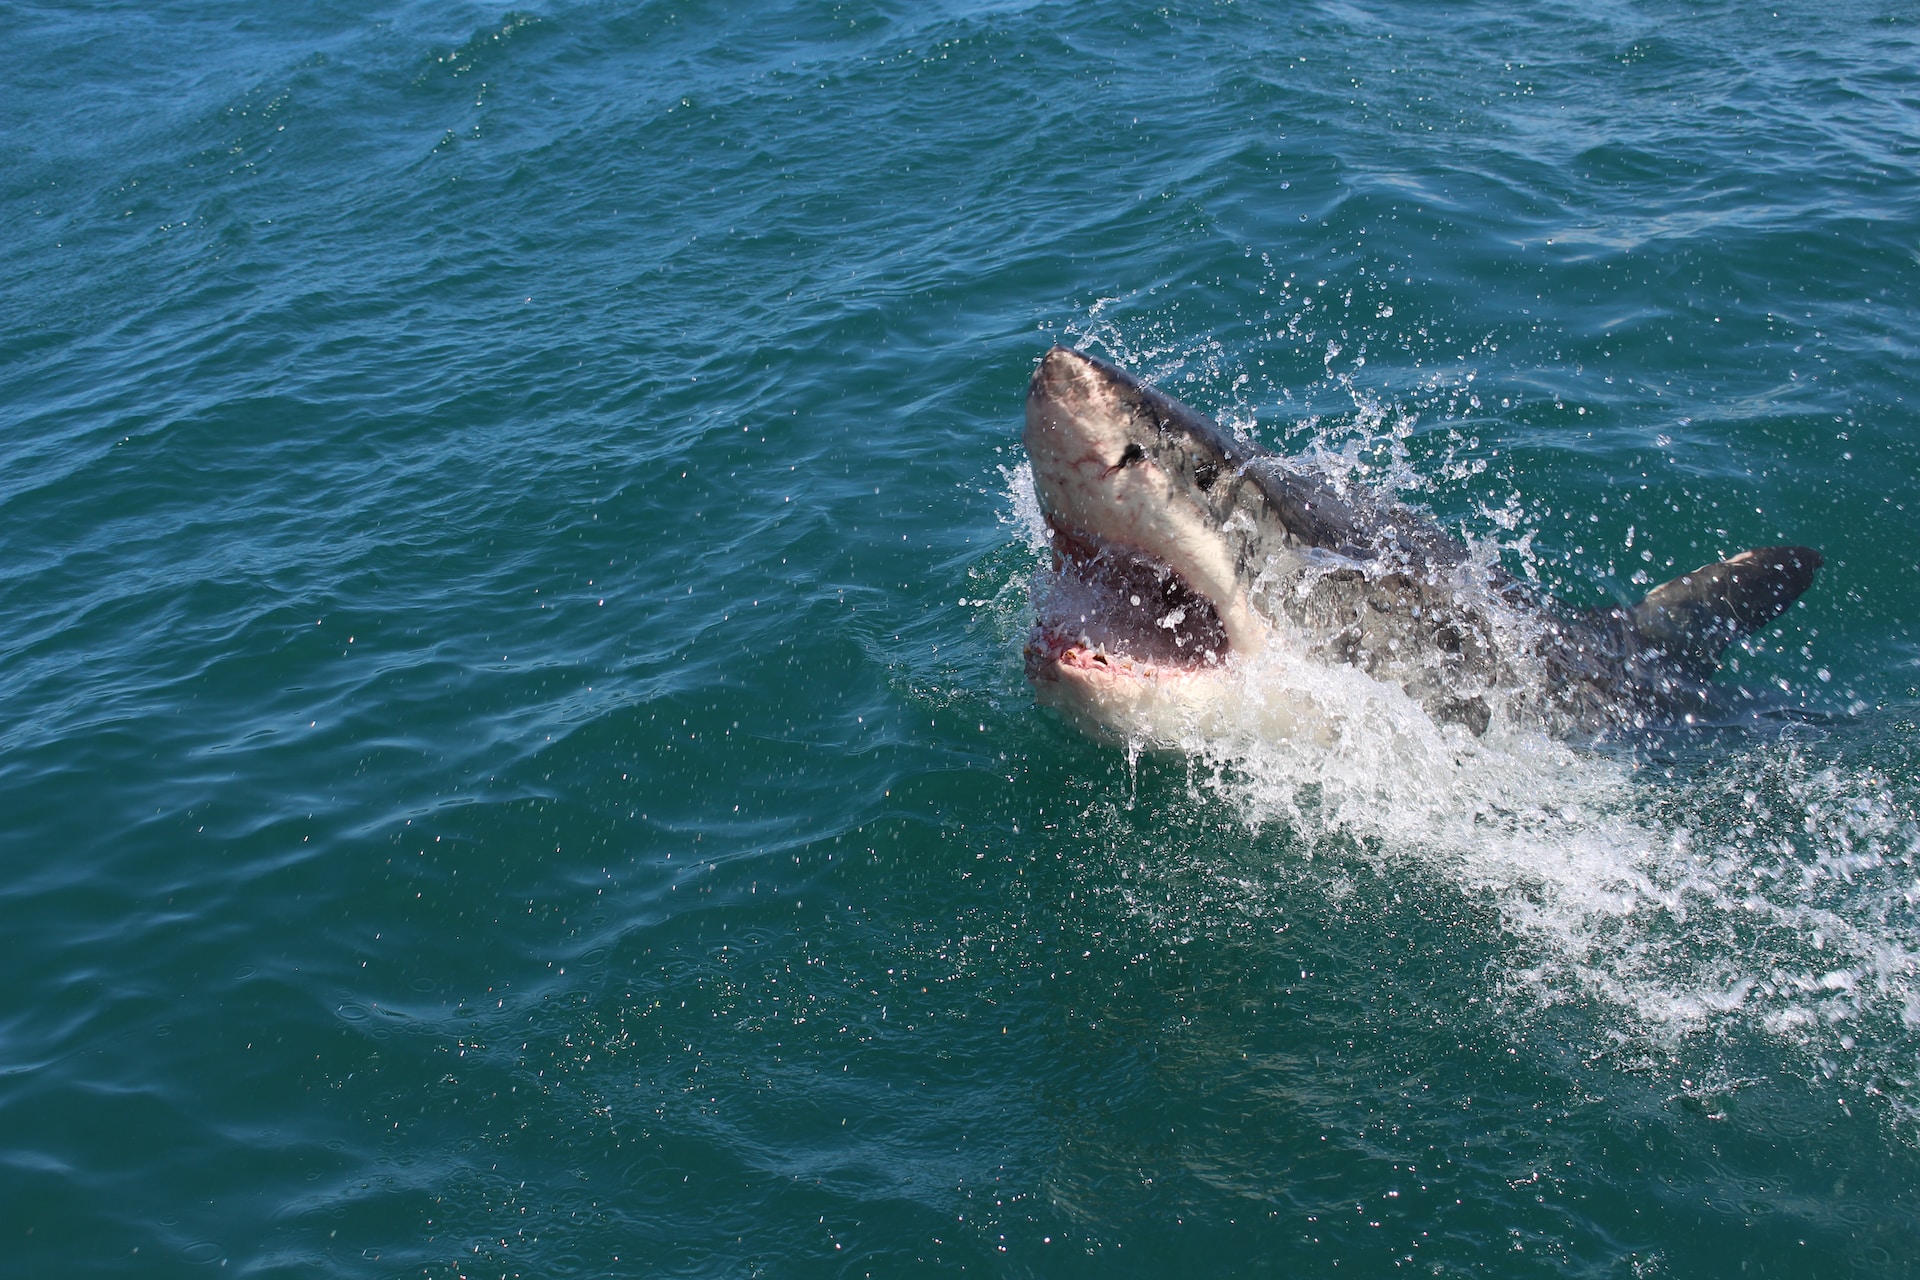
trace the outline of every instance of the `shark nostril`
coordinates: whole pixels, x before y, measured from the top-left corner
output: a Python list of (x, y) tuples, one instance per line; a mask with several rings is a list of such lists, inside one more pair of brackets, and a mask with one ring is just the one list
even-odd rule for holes
[(1144, 448), (1137, 442), (1127, 444), (1119, 459), (1111, 466), (1104, 473), (1108, 476), (1130, 465), (1144, 460), (1146, 456)]

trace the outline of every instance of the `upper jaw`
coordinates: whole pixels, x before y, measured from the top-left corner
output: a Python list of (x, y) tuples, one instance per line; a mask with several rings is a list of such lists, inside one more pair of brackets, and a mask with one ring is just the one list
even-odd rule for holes
[[(1190, 596), (1214, 616), (1220, 632), (1219, 652), (1257, 653), (1266, 645), (1267, 625), (1251, 607), (1247, 587), (1239, 579), (1227, 541), (1176, 509), (1170, 519), (1150, 521), (1101, 521), (1089, 526), (1066, 522), (1050, 509), (1046, 516), (1057, 559), (1085, 566), (1101, 561), (1112, 570), (1124, 562), (1134, 562), (1130, 573), (1149, 571), (1166, 583), (1163, 594), (1173, 608)], [(1195, 533), (1212, 535), (1189, 538), (1182, 535)]]

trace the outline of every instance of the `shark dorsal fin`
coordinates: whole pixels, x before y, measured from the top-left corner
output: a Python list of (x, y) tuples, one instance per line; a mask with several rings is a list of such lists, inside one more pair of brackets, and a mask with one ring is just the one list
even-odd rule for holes
[(1658, 655), (1700, 679), (1712, 675), (1727, 644), (1762, 629), (1786, 610), (1809, 586), (1823, 562), (1820, 552), (1801, 546), (1774, 546), (1746, 550), (1724, 561), (1705, 566), (1657, 586), (1622, 616), (1642, 651)]

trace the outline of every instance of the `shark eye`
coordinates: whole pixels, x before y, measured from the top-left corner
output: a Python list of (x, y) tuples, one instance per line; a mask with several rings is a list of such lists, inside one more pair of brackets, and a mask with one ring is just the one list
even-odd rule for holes
[(1218, 477), (1220, 469), (1218, 464), (1212, 461), (1203, 459), (1196, 462), (1194, 470), (1194, 478), (1197, 485), (1203, 492), (1210, 491)]

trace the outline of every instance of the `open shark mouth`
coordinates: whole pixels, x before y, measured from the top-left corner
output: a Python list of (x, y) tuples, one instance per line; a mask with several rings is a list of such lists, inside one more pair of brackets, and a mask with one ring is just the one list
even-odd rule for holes
[(1026, 666), (1030, 679), (1092, 678), (1116, 682), (1143, 681), (1189, 676), (1216, 669), (1231, 652), (1227, 631), (1213, 602), (1187, 584), (1173, 568), (1145, 553), (1050, 523), (1054, 554), (1053, 573), (1035, 585), (1036, 623), (1026, 647)]

